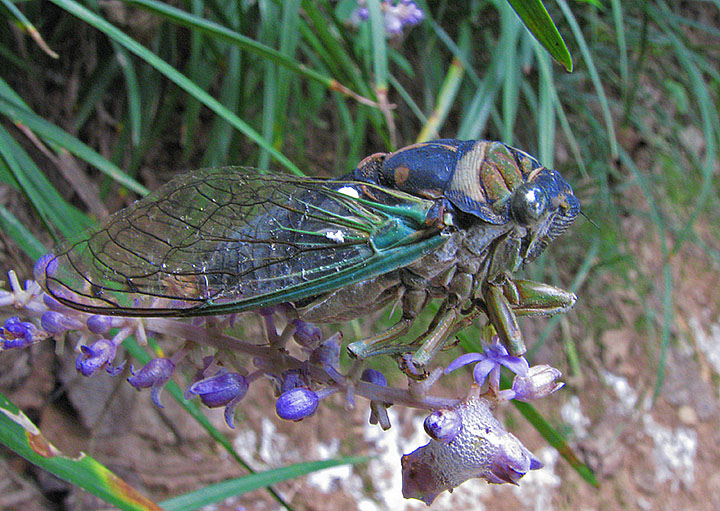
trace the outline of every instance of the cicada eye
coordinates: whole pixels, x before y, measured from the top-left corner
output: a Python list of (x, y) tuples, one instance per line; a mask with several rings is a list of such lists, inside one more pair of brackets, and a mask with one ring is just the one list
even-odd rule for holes
[(517, 222), (527, 225), (537, 222), (545, 213), (547, 209), (549, 201), (545, 192), (539, 184), (533, 183), (523, 183), (516, 188), (511, 199), (511, 210), (513, 217)]

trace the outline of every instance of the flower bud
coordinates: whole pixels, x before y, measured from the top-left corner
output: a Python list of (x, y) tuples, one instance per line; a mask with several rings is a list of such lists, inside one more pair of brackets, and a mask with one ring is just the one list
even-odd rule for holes
[(319, 402), (319, 398), (317, 394), (311, 390), (305, 387), (298, 387), (281, 394), (276, 403), (276, 412), (279, 417), (286, 420), (299, 421), (311, 415), (317, 410)]
[(41, 317), (41, 327), (47, 332), (54, 335), (62, 333), (68, 330), (74, 330), (82, 328), (82, 323), (76, 319), (55, 311), (50, 310), (43, 313)]
[(98, 315), (91, 315), (86, 321), (86, 325), (89, 330), (94, 333), (102, 335), (106, 334), (110, 329), (112, 325), (112, 318), (108, 316)]
[(460, 431), (462, 427), (462, 420), (459, 414), (455, 411), (451, 409), (445, 410), (438, 410), (427, 416), (424, 422), (424, 428), (427, 434), (432, 438), (440, 442), (448, 442), (453, 440)]
[(514, 399), (521, 401), (528, 402), (545, 397), (555, 392), (564, 386), (564, 382), (556, 382), (558, 378), (562, 377), (562, 373), (557, 369), (548, 365), (544, 364), (530, 367), (526, 376), (517, 375), (513, 380), (512, 389), (514, 393)]
[(291, 321), (295, 327), (294, 338), (296, 342), (302, 346), (313, 349), (319, 345), (322, 340), (322, 332), (320, 328), (313, 324), (299, 319), (295, 319)]

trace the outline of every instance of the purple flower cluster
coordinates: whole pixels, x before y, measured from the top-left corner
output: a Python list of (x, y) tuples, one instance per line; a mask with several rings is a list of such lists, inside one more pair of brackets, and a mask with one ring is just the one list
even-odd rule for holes
[[(404, 28), (413, 26), (418, 24), (423, 20), (425, 16), (422, 10), (411, 0), (385, 0), (380, 2), (384, 23), (385, 29), (388, 35), (393, 36), (401, 34)], [(369, 13), (365, 0), (358, 0), (358, 6), (351, 16), (351, 22), (356, 26), (369, 18)]]
[[(417, 498), (429, 504), (440, 492), (451, 489), (472, 477), (481, 477), (492, 483), (517, 482), (526, 472), (540, 467), (539, 461), (513, 436), (502, 428), (490, 411), (492, 407), (510, 400), (530, 401), (546, 397), (562, 387), (559, 370), (546, 365), (530, 366), (525, 358), (511, 356), (496, 336), (490, 339), (482, 352), (462, 355), (445, 368), (435, 368), (424, 381), (409, 380), (406, 388), (389, 387), (385, 375), (358, 359), (346, 371), (341, 367), (342, 336), (339, 332), (325, 339), (319, 328), (297, 318), (293, 308), (286, 304), (259, 310), (268, 337), (260, 342), (248, 342), (221, 332), (234, 326), (236, 315), (187, 321), (163, 318), (145, 318), (111, 317), (86, 313), (66, 307), (45, 294), (35, 282), (29, 281), (21, 286), (14, 273), (10, 272), (10, 291), (0, 291), (0, 306), (23, 310), (25, 317), (12, 316), (0, 326), (0, 350), (26, 347), (44, 339), (68, 337), (76, 341), (78, 374), (89, 377), (104, 371), (113, 376), (125, 372), (128, 383), (138, 389), (149, 389), (154, 404), (161, 408), (161, 390), (181, 369), (195, 371), (185, 391), (185, 399), (197, 398), (208, 408), (224, 408), (224, 418), (229, 427), (234, 427), (234, 414), (253, 382), (263, 379), (271, 383), (276, 393), (276, 416), (289, 421), (301, 421), (315, 414), (322, 400), (336, 393), (343, 397), (346, 409), (355, 406), (355, 396), (369, 400), (370, 422), (386, 430), (391, 427), (388, 407), (401, 405), (430, 410), (423, 427), (431, 439), (427, 445), (403, 457), (403, 494), (409, 498)], [(126, 357), (120, 346), (131, 335), (144, 345), (148, 334), (176, 339), (181, 349), (171, 355), (152, 359), (139, 369), (130, 366), (126, 372)], [(467, 396), (459, 400), (430, 396), (431, 387), (441, 376), (472, 363), (474, 383)], [(500, 374), (503, 367), (516, 374), (510, 389), (500, 390)], [(197, 360), (198, 346), (205, 355)]]

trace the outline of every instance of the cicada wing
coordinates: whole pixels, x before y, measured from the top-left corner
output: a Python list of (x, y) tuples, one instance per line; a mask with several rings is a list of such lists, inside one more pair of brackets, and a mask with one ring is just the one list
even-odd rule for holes
[[(413, 220), (432, 204), (377, 187), (370, 199), (361, 191), (369, 185), (276, 175), (260, 175), (248, 169), (228, 168), (199, 171), (180, 177), (110, 218), (106, 224), (86, 234), (84, 238), (61, 247), (39, 268), (37, 277), (51, 296), (72, 307), (105, 314), (140, 315), (203, 315), (240, 311), (312, 296), (407, 265), (443, 242), (436, 232)], [(393, 203), (392, 214), (375, 202), (380, 194)], [(408, 215), (398, 220), (397, 211), (408, 211)]]

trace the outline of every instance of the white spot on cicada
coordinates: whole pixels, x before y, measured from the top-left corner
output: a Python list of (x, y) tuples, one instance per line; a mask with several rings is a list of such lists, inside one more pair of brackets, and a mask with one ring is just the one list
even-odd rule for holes
[(337, 243), (342, 243), (345, 241), (344, 234), (341, 230), (336, 230), (338, 231), (334, 231), (326, 232), (325, 234), (326, 238), (327, 238)]
[(359, 198), (359, 193), (354, 187), (350, 186), (344, 186), (340, 188), (339, 187), (338, 192), (347, 196), (357, 199)]

